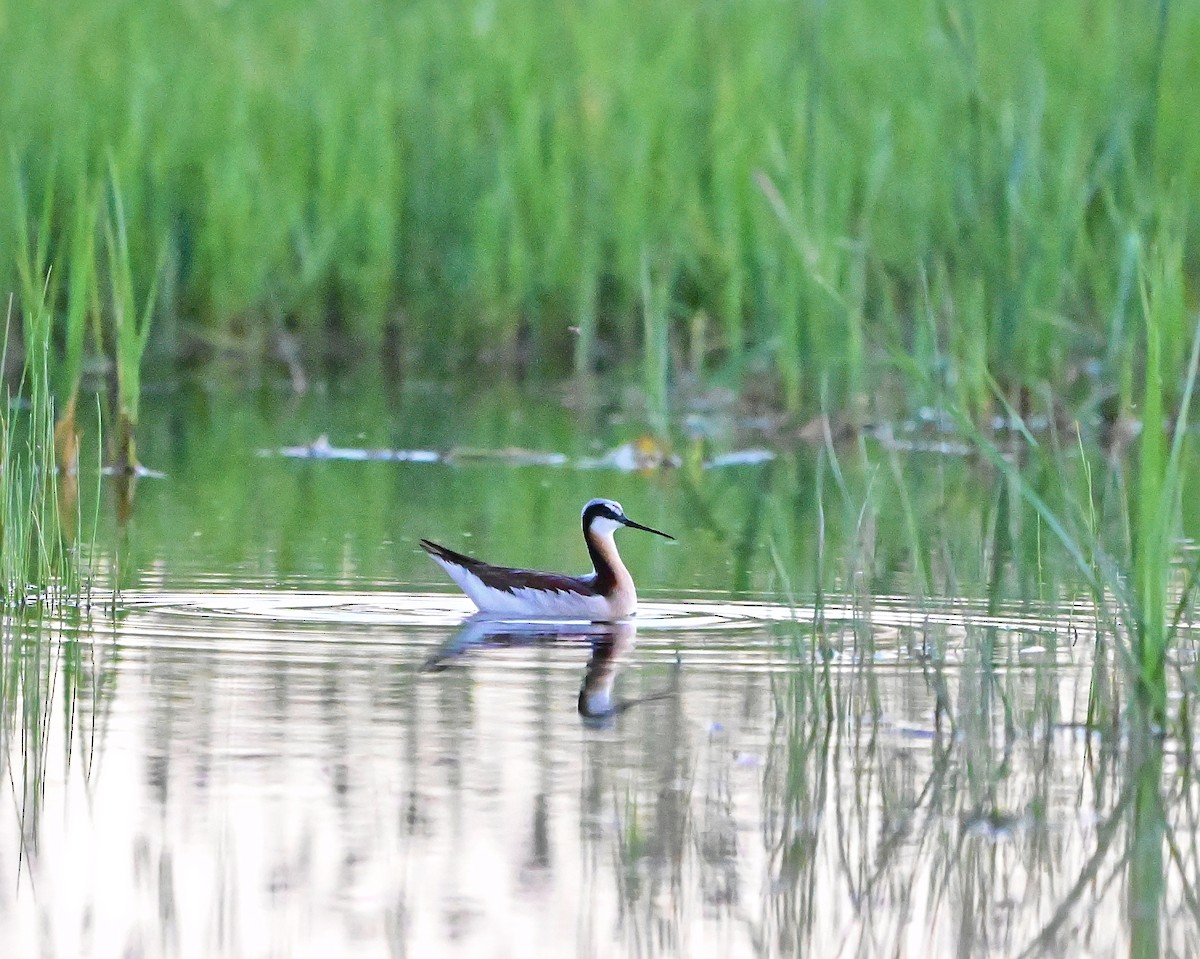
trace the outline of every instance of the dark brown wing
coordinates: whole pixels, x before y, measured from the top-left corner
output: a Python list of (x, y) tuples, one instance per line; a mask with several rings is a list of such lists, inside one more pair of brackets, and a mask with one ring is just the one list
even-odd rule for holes
[(548, 591), (570, 592), (582, 595), (600, 595), (588, 578), (584, 578), (532, 570), (495, 566), (422, 538), (419, 545), (432, 556), (464, 569), (491, 588), (508, 592), (525, 588)]

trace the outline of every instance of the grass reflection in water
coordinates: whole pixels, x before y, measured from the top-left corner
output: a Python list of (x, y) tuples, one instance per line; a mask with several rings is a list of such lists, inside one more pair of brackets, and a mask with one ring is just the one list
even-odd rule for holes
[[(110, 954), (136, 941), (154, 955), (237, 955), (273, 944), (309, 956), (351, 941), (363, 952), (476, 953), (499, 941), (534, 954), (628, 955), (829, 954), (1053, 954), (1154, 935), (1179, 953), (1198, 946), (1191, 923), (1146, 926), (1144, 915), (1188, 908), (1197, 799), (1179, 740), (1147, 741), (1085, 725), (1093, 645), (1027, 619), (999, 625), (984, 611), (882, 607), (879, 627), (851, 616), (847, 597), (829, 597), (822, 627), (783, 608), (710, 604), (705, 619), (690, 608), (656, 603), (639, 631), (572, 626), (551, 636), (506, 625), (454, 627), (445, 597), (383, 594), (293, 596), (293, 608), (328, 612), (288, 619), (269, 594), (235, 594), (134, 598), (120, 619), (96, 631), (46, 642), (51, 662), (81, 648), (108, 662), (112, 696), (74, 696), (63, 682), (42, 683), (39, 727), (49, 738), (26, 764), (20, 740), (6, 739), (10, 771), (21, 788), (0, 856), (22, 863), (24, 881), (6, 886), (8, 940), (56, 955)], [(99, 728), (89, 766), (64, 731)], [(993, 630), (989, 669), (978, 660), (984, 630)], [(934, 706), (940, 687), (948, 709), (939, 722)], [(89, 916), (122, 917), (95, 929)], [(22, 662), (8, 645), (5, 664)]]
[[(53, 955), (170, 955), (484, 954), (502, 948), (534, 955), (984, 955), (1196, 951), (1197, 796), (1191, 772), (1194, 651), (1188, 606), (1168, 659), (1168, 734), (1147, 737), (1132, 720), (1115, 616), (1075, 575), (1040, 519), (985, 461), (861, 445), (794, 451), (728, 470), (690, 469), (691, 458), (652, 474), (447, 463), (311, 461), (234, 454), (305, 440), (327, 430), (320, 404), (266, 413), (214, 396), (181, 420), (145, 411), (143, 457), (169, 478), (142, 485), (119, 563), (100, 539), (93, 568), (122, 570), (119, 604), (31, 641), (13, 621), (4, 635), (3, 744), (16, 799), (0, 817), (0, 862), (15, 864), (0, 891), (0, 928), (15, 950)], [(558, 510), (600, 491), (681, 535), (682, 550), (632, 540), (627, 559), (644, 589), (636, 636), (555, 629), (552, 637), (462, 623), (469, 609), (414, 547), (419, 531), (435, 525), (480, 554), (572, 570), (585, 564), (575, 527)], [(1081, 489), (1093, 490), (1092, 532), (1119, 549), (1124, 489), (1118, 464), (1089, 476), (1065, 453), (1055, 469), (1033, 458), (1022, 474), (1057, 510)], [(554, 409), (534, 420), (465, 417), (462, 444), (585, 453)], [(433, 395), (405, 398), (411, 433), (377, 436), (364, 420), (357, 446), (441, 450)], [(618, 447), (620, 427), (597, 425), (595, 446)], [(1186, 550), (1169, 575), (1181, 585), (1191, 558)], [(1195, 525), (1187, 499), (1180, 503), (1184, 529)]]

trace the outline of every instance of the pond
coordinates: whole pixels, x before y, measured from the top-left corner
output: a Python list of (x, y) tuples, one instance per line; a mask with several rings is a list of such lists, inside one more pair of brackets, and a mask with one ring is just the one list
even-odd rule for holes
[[(389, 393), (368, 381), (298, 397), (270, 388), (233, 393), (199, 384), (148, 395), (138, 445), (145, 464), (165, 475), (140, 480), (127, 521), (118, 528), (106, 479), (91, 564), (120, 594), (63, 623), (7, 623), (3, 648), (3, 735), (12, 797), (0, 814), (0, 936), (14, 956), (835, 956), (1195, 954), (1200, 948), (1192, 741), (1137, 739), (1123, 725), (1120, 664), (1100, 613), (1048, 532), (985, 466), (919, 424), (837, 444), (803, 441), (752, 415), (696, 409), (673, 420), (669, 449), (619, 403), (557, 387), (489, 389), (487, 397), (418, 382)], [(677, 543), (627, 530), (618, 539), (643, 599), (636, 621), (609, 627), (484, 621), (416, 544), (422, 535), (498, 562), (582, 573), (586, 566), (578, 510), (593, 495), (620, 499), (631, 517), (676, 535)], [(1176, 649), (1178, 705), (1193, 646)]]

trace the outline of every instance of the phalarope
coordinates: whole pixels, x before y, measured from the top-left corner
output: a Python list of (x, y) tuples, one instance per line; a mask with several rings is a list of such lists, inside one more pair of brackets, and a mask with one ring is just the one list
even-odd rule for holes
[(612, 621), (626, 618), (636, 613), (637, 597), (633, 580), (618, 553), (614, 536), (616, 529), (626, 526), (673, 539), (668, 533), (629, 520), (619, 503), (605, 499), (592, 499), (584, 507), (582, 513), (583, 534), (593, 565), (593, 573), (577, 576), (496, 566), (457, 552), (425, 539), (419, 541), (422, 547), (466, 593), (481, 611), (533, 617), (585, 617), (594, 621)]

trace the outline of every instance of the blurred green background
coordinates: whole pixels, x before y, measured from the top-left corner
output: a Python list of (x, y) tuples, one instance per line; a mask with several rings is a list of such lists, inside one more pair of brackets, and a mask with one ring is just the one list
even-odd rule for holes
[(52, 271), (51, 309), (68, 312), (70, 276), (83, 270), (78, 232), (95, 233), (99, 267), (81, 281), (100, 353), (111, 316), (103, 224), (125, 225), (132, 300), (154, 299), (151, 354), (190, 361), (227, 353), (266, 363), (390, 363), (440, 374), (468, 373), (484, 362), (505, 373), (592, 371), (625, 375), (659, 405), (678, 387), (720, 385), (795, 412), (924, 402), (933, 383), (979, 414), (999, 392), (1013, 401), (1044, 389), (1076, 406), (1112, 392), (1127, 401), (1145, 339), (1135, 319), (1139, 266), (1173, 276), (1180, 306), (1164, 344), (1171, 373), (1185, 364), (1184, 308), (1198, 272), (1200, 6), (1167, 2), (921, 0), (899, 6), (877, 0), (799, 3), (770, 0), (600, 0), (546, 5), (525, 0), (355, 0), (333, 3), (0, 0), (0, 137), (6, 169), (0, 203), (0, 288), (24, 299)]

